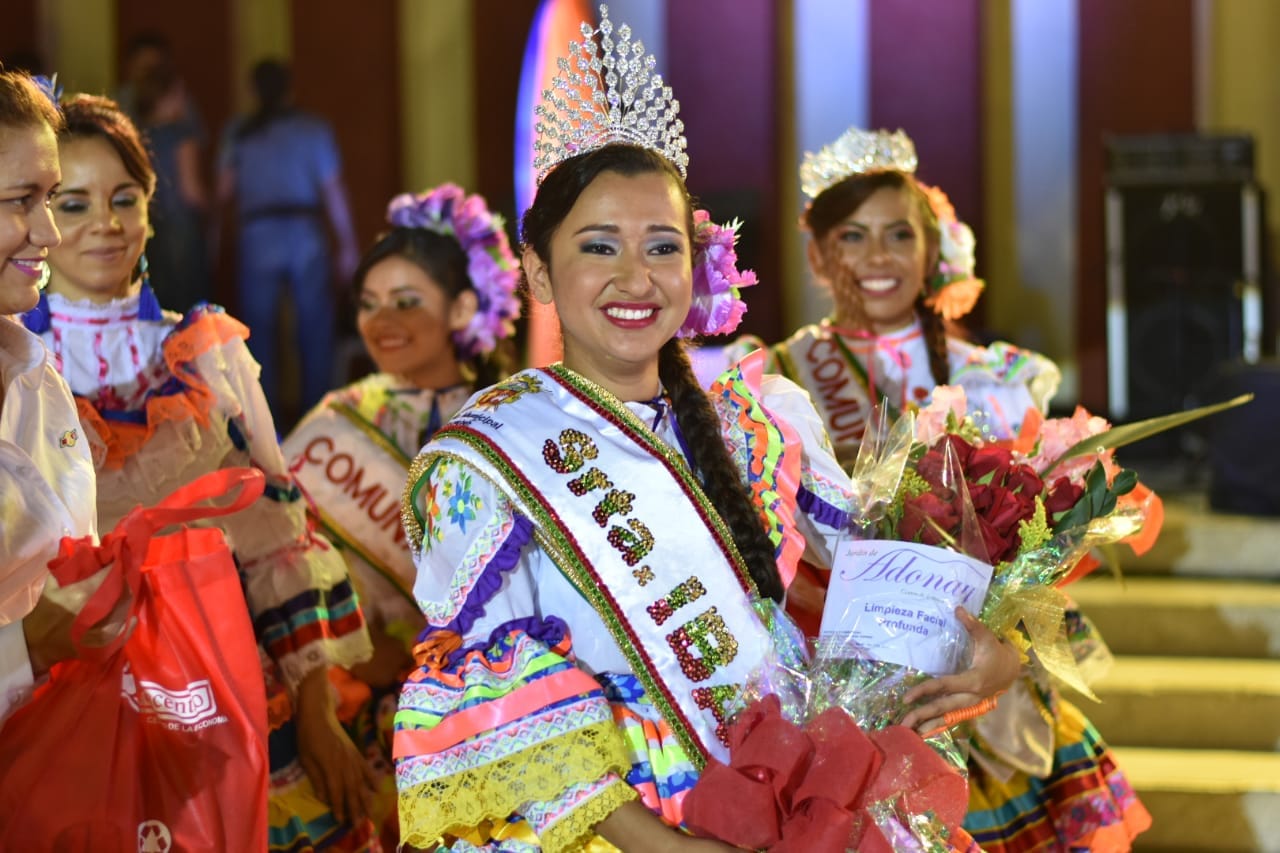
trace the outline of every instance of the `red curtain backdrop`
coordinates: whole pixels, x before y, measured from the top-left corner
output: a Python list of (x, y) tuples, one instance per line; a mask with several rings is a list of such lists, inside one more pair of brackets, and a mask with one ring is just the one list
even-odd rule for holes
[(918, 0), (878, 0), (869, 4), (870, 96), (871, 127), (892, 130), (903, 128), (914, 141), (920, 158), (919, 178), (942, 188), (949, 196), (959, 216), (973, 227), (982, 247), (981, 230), (983, 175), (981, 15), (981, 0), (953, 0), (928, 5), (927, 16)]
[[(790, 14), (789, 4), (760, 0), (700, 0), (696, 2), (667, 0), (665, 55), (658, 58), (680, 103), (688, 140), (689, 188), (720, 223), (740, 216), (744, 221), (739, 247), (741, 266), (757, 271), (761, 284), (745, 293), (749, 308), (739, 332), (758, 334), (768, 341), (780, 340), (792, 330), (782, 328), (782, 289), (779, 236), (779, 151), (778, 138), (789, 118), (778, 116), (778, 88), (788, 77), (779, 70), (777, 33), (791, 31), (778, 17)], [(798, 164), (788, 164), (791, 175)]]
[(1108, 406), (1106, 368), (1106, 268), (1104, 222), (1104, 136), (1117, 133), (1192, 132), (1195, 128), (1195, 49), (1193, 0), (1079, 0), (1078, 113), (1078, 215), (1077, 354), (1080, 371), (1080, 403), (1093, 411), (1105, 412)]

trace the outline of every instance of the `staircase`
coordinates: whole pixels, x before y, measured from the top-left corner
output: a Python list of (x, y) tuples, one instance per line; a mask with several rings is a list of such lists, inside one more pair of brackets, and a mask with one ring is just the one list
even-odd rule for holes
[(1280, 520), (1213, 514), (1200, 493), (1169, 493), (1161, 490), (1166, 502), (1166, 524), (1157, 545), (1143, 558), (1122, 557), (1123, 580), (1116, 580), (1103, 569), (1071, 587), (1071, 594), (1100, 630), (1116, 656), (1114, 668), (1094, 686), (1103, 704), (1073, 697), (1114, 748), (1117, 758), (1153, 817), (1153, 827), (1134, 846), (1139, 853), (1280, 851), (1280, 582)]

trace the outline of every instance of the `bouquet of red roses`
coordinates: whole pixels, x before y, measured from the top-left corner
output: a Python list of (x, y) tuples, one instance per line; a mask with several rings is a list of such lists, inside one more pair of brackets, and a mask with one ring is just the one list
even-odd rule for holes
[(955, 622), (954, 606), (965, 605), (997, 632), (1029, 637), (1049, 669), (1083, 685), (1066, 661), (1058, 661), (1064, 604), (1058, 589), (1092, 546), (1131, 537), (1159, 519), (1158, 501), (1115, 463), (1110, 449), (1150, 433), (1125, 427), (1116, 430), (1084, 413), (1051, 422), (1030, 414), (1018, 442), (987, 442), (966, 416), (962, 389), (938, 388), (930, 406), (868, 431), (852, 473), (855, 512), (848, 539), (837, 550), (821, 637), (812, 658), (796, 626), (770, 601), (758, 605), (779, 654), (744, 691), (729, 729), (730, 763), (711, 762), (684, 801), (684, 823), (692, 832), (745, 847), (773, 851), (949, 851), (969, 844), (961, 824), (967, 805), (964, 756), (947, 731), (926, 739), (896, 723), (906, 709), (901, 696), (918, 681), (962, 667), (968, 634)]
[(837, 704), (852, 695), (874, 698), (865, 716), (890, 720), (902, 712), (901, 695), (928, 675), (948, 674), (963, 665), (967, 635), (950, 615), (958, 604), (974, 612), (992, 630), (1034, 650), (1049, 673), (1087, 695), (1091, 695), (1067, 645), (1065, 627), (1066, 598), (1060, 588), (1097, 564), (1088, 554), (1098, 546), (1126, 540), (1139, 552), (1152, 544), (1163, 516), (1159, 499), (1113, 459), (1115, 448), (1243, 402), (1247, 398), (1116, 428), (1078, 408), (1070, 418), (1047, 419), (1029, 410), (1019, 436), (1009, 441), (988, 441), (967, 415), (963, 388), (937, 387), (929, 406), (868, 431), (853, 470), (857, 506), (849, 540), (833, 570), (815, 668), (826, 671)]

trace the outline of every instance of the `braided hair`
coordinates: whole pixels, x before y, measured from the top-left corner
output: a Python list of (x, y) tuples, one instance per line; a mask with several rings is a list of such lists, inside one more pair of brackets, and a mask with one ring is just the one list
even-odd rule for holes
[[(681, 340), (674, 338), (666, 342), (659, 351), (659, 377), (672, 402), (672, 408), (687, 445), (695, 475), (699, 478), (704, 492), (728, 527), (760, 595), (781, 601), (784, 589), (777, 569), (775, 551), (753, 501), (725, 445), (720, 429), (720, 419), (708, 396), (697, 381)], [(521, 237), (525, 248), (531, 248), (544, 263), (551, 264), (551, 240), (556, 229), (567, 216), (583, 191), (602, 173), (613, 172), (626, 177), (654, 173), (667, 174), (682, 193), (686, 203), (688, 236), (693, 236), (693, 201), (677, 169), (659, 154), (634, 145), (612, 144), (562, 161), (543, 180), (534, 201), (522, 220)]]
[[(808, 230), (815, 241), (822, 241), (830, 231), (860, 208), (876, 192), (885, 188), (906, 191), (917, 206), (928, 240), (933, 247), (941, 241), (938, 222), (927, 197), (913, 177), (903, 172), (889, 170), (852, 175), (826, 189), (815, 198), (801, 217), (802, 226)], [(946, 327), (943, 318), (925, 304), (927, 288), (918, 295), (914, 308), (920, 322), (929, 354), (930, 370), (937, 385), (944, 385), (950, 382)]]

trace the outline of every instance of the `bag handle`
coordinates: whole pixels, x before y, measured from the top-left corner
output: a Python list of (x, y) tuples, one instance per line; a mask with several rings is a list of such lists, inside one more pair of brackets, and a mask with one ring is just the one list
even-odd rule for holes
[[(104, 660), (120, 648), (128, 638), (125, 631), (104, 646), (85, 646), (82, 641), (86, 632), (109, 614), (127, 585), (132, 597), (128, 618), (136, 612), (141, 584), (141, 571), (150, 541), (158, 531), (167, 526), (232, 514), (249, 506), (265, 491), (265, 475), (258, 469), (241, 467), (222, 469), (208, 473), (179, 488), (151, 508), (137, 506), (127, 514), (95, 549), (64, 538), (59, 556), (48, 567), (60, 583), (70, 583), (87, 578), (109, 564), (113, 564), (102, 583), (86, 602), (72, 624), (71, 639), (81, 657), (90, 660)], [(224, 496), (239, 489), (233, 501), (220, 506), (198, 505)]]

